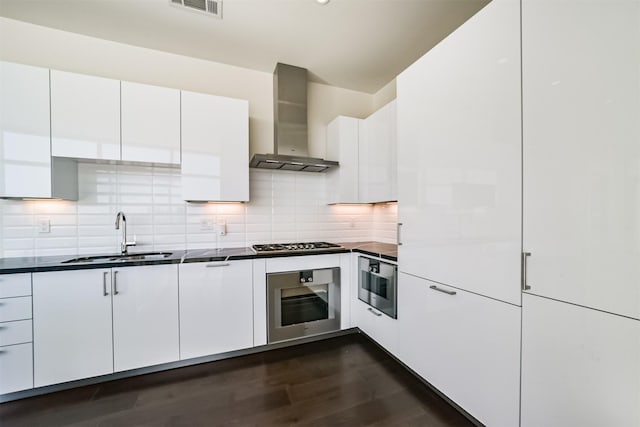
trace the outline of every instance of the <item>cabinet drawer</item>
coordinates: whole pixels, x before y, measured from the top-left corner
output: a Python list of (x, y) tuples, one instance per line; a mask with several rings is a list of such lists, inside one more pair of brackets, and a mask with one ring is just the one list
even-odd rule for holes
[(24, 273), (20, 274), (0, 275), (0, 298), (16, 297), (21, 296), (29, 296), (32, 294), (31, 287), (31, 273)]
[(398, 340), (397, 337), (397, 320), (392, 318), (376, 309), (357, 299), (353, 307), (355, 312), (353, 314), (359, 328), (366, 334), (389, 352), (395, 355), (397, 351)]
[(0, 299), (0, 322), (7, 322), (17, 320), (32, 319), (32, 299), (31, 295), (26, 297), (21, 297)]
[(4, 346), (25, 343), (32, 342), (32, 320), (22, 320), (18, 321), (0, 323), (0, 346)]
[(33, 356), (31, 343), (0, 347), (0, 377), (3, 381), (0, 381), (0, 394), (10, 393), (31, 388), (33, 388)]

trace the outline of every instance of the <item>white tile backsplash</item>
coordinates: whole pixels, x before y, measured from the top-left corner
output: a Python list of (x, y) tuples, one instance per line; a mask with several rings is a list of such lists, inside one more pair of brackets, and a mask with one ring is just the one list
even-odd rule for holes
[[(146, 166), (79, 163), (79, 198), (78, 202), (58, 201), (30, 201), (0, 200), (0, 257), (66, 255), (112, 252), (119, 251), (121, 230), (115, 230), (115, 219), (117, 211), (123, 211), (127, 218), (127, 229), (130, 240), (135, 236), (137, 241), (136, 251), (250, 246), (255, 243), (323, 240), (337, 242), (374, 240), (395, 244), (396, 235), (397, 207), (396, 203), (376, 205), (327, 205), (325, 194), (325, 174), (280, 172), (251, 169), (250, 192), (251, 202), (243, 204), (187, 203), (181, 199), (180, 169)], [(51, 221), (50, 233), (40, 233), (38, 227), (39, 221)], [(219, 235), (220, 223), (226, 224), (226, 236)]]

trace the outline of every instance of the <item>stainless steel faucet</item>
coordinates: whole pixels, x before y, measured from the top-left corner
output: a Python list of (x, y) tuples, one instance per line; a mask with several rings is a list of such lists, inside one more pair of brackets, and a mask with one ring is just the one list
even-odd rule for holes
[(123, 212), (119, 211), (116, 217), (115, 226), (116, 230), (120, 230), (120, 222), (122, 219), (123, 228), (121, 246), (121, 254), (126, 255), (128, 252), (128, 246), (136, 246), (135, 237), (133, 242), (127, 242), (127, 237), (126, 218)]

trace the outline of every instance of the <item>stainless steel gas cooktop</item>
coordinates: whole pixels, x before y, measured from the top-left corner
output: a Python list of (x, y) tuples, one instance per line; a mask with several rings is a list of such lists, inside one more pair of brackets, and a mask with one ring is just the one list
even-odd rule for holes
[(270, 254), (293, 253), (308, 253), (323, 251), (340, 250), (344, 248), (339, 245), (326, 242), (301, 242), (299, 243), (267, 244), (252, 245), (252, 249), (258, 254)]

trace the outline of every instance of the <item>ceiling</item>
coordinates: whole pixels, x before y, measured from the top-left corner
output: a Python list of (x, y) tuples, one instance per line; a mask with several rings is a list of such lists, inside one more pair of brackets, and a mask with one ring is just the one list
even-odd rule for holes
[(310, 80), (373, 94), (485, 5), (490, 0), (333, 0), (323, 6), (312, 0), (223, 0), (221, 19), (172, 6), (168, 0), (0, 0), (0, 16), (99, 38), (272, 73), (277, 62), (308, 68)]

